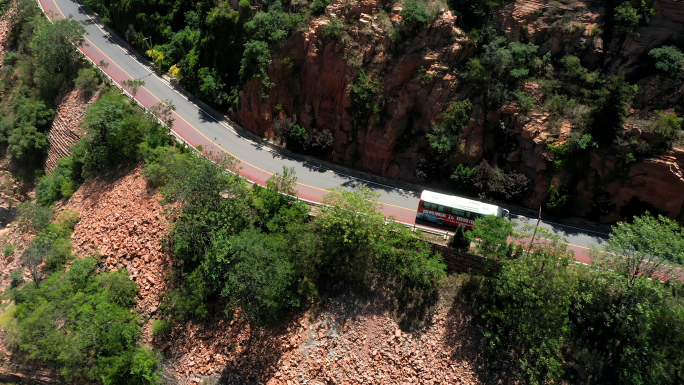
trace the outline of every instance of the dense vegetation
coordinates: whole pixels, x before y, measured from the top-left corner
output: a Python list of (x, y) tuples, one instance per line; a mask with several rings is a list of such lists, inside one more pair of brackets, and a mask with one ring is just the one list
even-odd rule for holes
[(427, 244), (401, 225), (391, 223), (385, 227), (385, 218), (379, 213), (374, 194), (366, 190), (355, 193), (333, 189), (325, 201), (332, 206), (314, 220), (309, 219), (307, 205), (282, 193), (294, 195), (293, 185), (296, 180), (290, 169), (268, 180), (267, 188), (248, 185), (243, 177), (230, 173), (225, 173), (222, 166), (234, 169), (236, 165), (229, 158), (217, 165), (191, 153), (183, 154), (171, 148), (164, 148), (149, 157), (143, 171), (153, 185), (159, 186), (166, 203), (174, 204), (168, 213), (176, 218), (167, 245), (183, 263), (181, 269), (176, 272), (179, 289), (168, 294), (164, 309), (167, 314), (179, 319), (205, 318), (219, 302), (229, 313), (241, 308), (241, 314), (261, 322), (269, 322), (325, 293), (337, 290), (348, 285), (364, 287), (387, 284), (396, 289), (432, 292), (438, 280), (444, 275), (445, 267)]
[[(11, 288), (16, 307), (14, 346), (22, 358), (55, 363), (66, 382), (98, 381), (107, 384), (158, 384), (157, 353), (139, 346), (140, 320), (134, 312), (137, 288), (124, 271), (99, 272), (97, 256), (73, 260), (70, 237), (79, 214), (66, 211), (54, 220), (53, 202), (71, 196), (82, 182), (144, 162), (143, 173), (151, 188), (161, 191), (172, 228), (164, 244), (179, 262), (171, 277), (175, 289), (167, 293), (161, 311), (165, 318), (154, 323), (154, 334), (168, 334), (178, 322), (207, 319), (216, 310), (240, 314), (258, 323), (269, 323), (339, 291), (382, 287), (393, 292), (399, 313), (414, 312), (399, 320), (403, 327), (415, 327), (427, 312), (406, 301), (433, 298), (446, 270), (441, 258), (422, 237), (383, 217), (373, 192), (333, 189), (324, 200), (329, 206), (312, 219), (308, 206), (294, 198), (296, 175), (286, 168), (261, 188), (224, 169), (238, 171), (239, 164), (227, 157), (213, 163), (189, 149), (176, 145), (163, 127), (116, 92), (99, 86), (96, 71), (81, 66), (68, 40), (78, 42), (79, 25), (68, 21), (47, 24), (27, 1), (20, 1), (20, 15), (1, 75), (3, 91), (1, 131), (12, 156), (31, 172), (39, 167), (57, 94), (74, 85), (89, 95), (101, 90), (100, 99), (89, 109), (83, 126), (87, 133), (53, 172), (39, 179), (35, 200), (19, 206), (19, 227), (37, 235), (23, 251), (22, 259), (33, 280), (24, 283), (15, 271)], [(573, 264), (562, 240), (540, 230), (538, 243), (524, 247), (508, 243), (514, 234), (511, 222), (491, 216), (479, 219), (472, 233), (460, 229), (452, 244), (464, 250), (477, 241), (477, 252), (499, 263), (487, 277), (465, 275), (459, 296), (472, 306), (486, 359), (485, 370), (527, 383), (589, 382), (631, 384), (676, 384), (683, 380), (684, 305), (681, 284), (667, 266), (684, 263), (684, 232), (674, 221), (647, 215), (617, 225), (595, 267)], [(459, 143), (475, 104), (484, 99), (498, 106), (515, 100), (524, 111), (542, 107), (558, 119), (569, 118), (581, 125), (569, 142), (550, 147), (558, 155), (553, 166), (562, 169), (570, 159), (580, 159), (574, 167), (581, 168), (592, 149), (604, 148), (620, 140), (619, 125), (625, 120), (626, 104), (636, 90), (625, 77), (606, 77), (583, 66), (579, 57), (538, 57), (538, 46), (506, 41), (485, 25), (488, 13), (504, 1), (471, 2), (457, 2), (478, 42), (477, 55), (466, 64), (463, 77), (477, 86), (470, 98), (450, 103), (427, 138), (435, 157), (445, 159), (459, 150)], [(174, 72), (192, 88), (218, 104), (230, 100), (229, 86), (257, 75), (268, 86), (264, 67), (271, 55), (310, 14), (320, 14), (327, 3), (316, 0), (312, 7), (270, 1), (252, 18), (250, 4), (241, 0), (238, 12), (224, 4), (175, 2), (169, 14), (159, 14), (160, 4), (142, 1), (129, 6), (91, 0), (109, 22), (124, 28), (131, 42), (145, 46), (148, 31), (159, 45), (148, 47), (157, 64)], [(444, 163), (451, 178), (466, 190), (508, 200), (522, 197), (529, 183), (526, 177), (485, 161), (474, 167)], [(351, 90), (357, 125), (379, 113), (384, 102), (379, 76), (360, 71)], [(669, 147), (682, 122), (676, 114), (654, 112), (652, 118), (661, 142), (646, 148), (630, 143), (626, 158), (658, 153)], [(645, 22), (650, 11), (625, 3), (616, 8), (616, 32), (627, 33)], [(650, 52), (663, 75), (676, 75), (684, 59), (676, 47), (663, 47)], [(435, 12), (421, 1), (408, 1), (403, 15), (414, 28), (425, 28)], [(293, 123), (284, 130), (301, 149), (324, 147), (327, 142)], [(549, 91), (541, 106), (519, 91), (520, 84), (533, 78)], [(559, 210), (566, 206), (568, 193), (554, 190), (546, 208)], [(226, 55), (244, 50), (244, 56), (218, 63)], [(331, 22), (330, 39), (342, 32)], [(151, 30), (138, 33), (132, 23)], [(667, 281), (646, 279), (653, 274)], [(148, 12), (132, 12), (138, 5)]]
[[(678, 384), (684, 375), (682, 364), (684, 356), (680, 348), (684, 334), (684, 304), (680, 270), (672, 277), (663, 263), (680, 265), (684, 254), (684, 235), (680, 227), (665, 218), (656, 219), (647, 215), (633, 224), (622, 223), (613, 231), (605, 251), (627, 253), (625, 258), (603, 253), (594, 267), (570, 263), (572, 256), (561, 239), (543, 231), (537, 234), (545, 241), (530, 245), (530, 253), (519, 252), (501, 253), (502, 263), (500, 272), (492, 277), (466, 276), (460, 292), (480, 317), (475, 322), (482, 334), (481, 346), (487, 355), (485, 374), (502, 373), (499, 377), (519, 379), (523, 383), (591, 382), (609, 384)], [(479, 219), (475, 229), (483, 239), (481, 253), (492, 255), (492, 244), (501, 245), (493, 250), (508, 250), (505, 233), (513, 234), (509, 226), (498, 226), (490, 220)], [(667, 282), (646, 279), (654, 271)], [(657, 270), (650, 268), (659, 261)], [(657, 258), (649, 261), (641, 258)]]
[(21, 0), (16, 3), (18, 9), (15, 22), (8, 38), (10, 49), (5, 55), (0, 75), (0, 87), (3, 93), (3, 101), (0, 107), (0, 146), (7, 147), (10, 153), (23, 170), (19, 175), (28, 180), (33, 178), (35, 170), (39, 170), (46, 155), (48, 146), (47, 131), (53, 118), (56, 99), (61, 90), (72, 87), (74, 75), (82, 64), (72, 43), (78, 45), (83, 42), (83, 26), (70, 20), (61, 20), (51, 23), (41, 14), (34, 2)]
[[(464, 193), (522, 202), (531, 192), (524, 167), (505, 160), (507, 153), (518, 145), (516, 135), (508, 132), (505, 120), (485, 126), (485, 136), (496, 144), (484, 156), (487, 165), (480, 165), (480, 178), (473, 178), (477, 164), (460, 164), (465, 128), (471, 122), (514, 102), (522, 117), (533, 112), (550, 114), (549, 133), (557, 135), (563, 122), (572, 126), (572, 134), (568, 140), (547, 143), (550, 158), (544, 176), (549, 180), (561, 173), (567, 177), (549, 188), (544, 205), (547, 212), (565, 216), (573, 208), (574, 187), (590, 173), (589, 160), (597, 154), (615, 156), (622, 169), (639, 160), (668, 151), (678, 139), (681, 131), (681, 111), (660, 111), (634, 104), (639, 89), (633, 84), (639, 79), (617, 76), (601, 65), (605, 60), (586, 60), (581, 50), (567, 54), (562, 50), (553, 54), (527, 41), (526, 25), (521, 27), (520, 41), (507, 41), (494, 26), (494, 15), (512, 0), (411, 0), (382, 3), (373, 21), (391, 42), (387, 53), (394, 56), (401, 55), (405, 44), (418, 35), (429, 35), (441, 9), (449, 8), (455, 13), (457, 26), (466, 31), (469, 45), (474, 46), (473, 55), (463, 62), (440, 63), (461, 76), (451, 95), (457, 95), (427, 129), (425, 145), (419, 149), (426, 156), (417, 166), (416, 176), (441, 181)], [(329, 0), (306, 1), (280, 0), (260, 2), (240, 1), (235, 9), (226, 1), (175, 2), (170, 4), (156, 0), (137, 0), (123, 3), (109, 0), (86, 0), (106, 21), (120, 31), (127, 40), (196, 95), (222, 108), (235, 108), (239, 103), (238, 93), (251, 78), (261, 84), (263, 99), (275, 85), (268, 75), (267, 67), (276, 59), (296, 76), (301, 63), (280, 53), (291, 35), (305, 31), (313, 17), (322, 17)], [(343, 54), (355, 79), (348, 85), (351, 105), (347, 108), (354, 125), (349, 141), (358, 141), (358, 132), (391, 117), (385, 107), (392, 97), (384, 87), (383, 76), (366, 67), (360, 48), (361, 40), (368, 39), (381, 51), (379, 39), (370, 28), (359, 33), (356, 20), (347, 13), (351, 5), (346, 3), (341, 17), (333, 17), (321, 30), (321, 41), (341, 43), (346, 47)], [(591, 35), (605, 39), (605, 46), (638, 35), (638, 29), (647, 26), (654, 11), (652, 1), (601, 1), (590, 4), (605, 7), (606, 22), (592, 28)], [(332, 128), (311, 129), (297, 124), (296, 118), (274, 119), (275, 134), (293, 151), (328, 157), (333, 149)], [(564, 0), (550, 2), (535, 14), (537, 26), (543, 17), (557, 33), (572, 35), (585, 26), (575, 20), (588, 5)], [(655, 47), (644, 60), (644, 67), (672, 79), (682, 78), (684, 57), (679, 46)], [(612, 209), (597, 185), (590, 216), (597, 217)], [(624, 123), (634, 123), (648, 134), (648, 140), (636, 138), (633, 132), (622, 129)], [(422, 84), (428, 86), (437, 75), (420, 67), (417, 72)], [(388, 14), (394, 6), (401, 6), (402, 23), (391, 22)], [(525, 83), (539, 84), (541, 98), (523, 90)], [(637, 203), (626, 210), (624, 217), (631, 213), (641, 213), (650, 206)], [(628, 107), (644, 108), (640, 114), (627, 117)], [(616, 173), (605, 179), (620, 179), (623, 175)], [(283, 108), (279, 104), (273, 113), (276, 117)]]

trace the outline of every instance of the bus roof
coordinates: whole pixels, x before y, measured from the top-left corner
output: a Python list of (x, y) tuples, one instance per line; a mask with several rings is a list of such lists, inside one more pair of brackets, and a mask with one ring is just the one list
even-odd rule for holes
[(436, 204), (450, 207), (469, 211), (485, 215), (499, 215), (499, 207), (495, 205), (483, 203), (478, 201), (472, 200), (465, 198), (428, 191), (429, 190), (424, 190), (421, 195), (421, 200)]

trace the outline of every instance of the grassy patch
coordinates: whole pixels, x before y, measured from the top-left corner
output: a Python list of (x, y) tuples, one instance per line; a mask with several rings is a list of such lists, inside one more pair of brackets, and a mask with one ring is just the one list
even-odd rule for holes
[(6, 329), (12, 322), (15, 318), (16, 311), (17, 309), (15, 304), (11, 303), (8, 308), (4, 310), (0, 316), (0, 328)]

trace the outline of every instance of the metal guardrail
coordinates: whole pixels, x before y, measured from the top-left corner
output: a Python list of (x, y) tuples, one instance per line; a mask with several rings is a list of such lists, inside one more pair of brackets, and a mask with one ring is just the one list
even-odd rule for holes
[[(120, 90), (121, 93), (133, 101), (148, 114), (152, 115), (156, 119), (159, 124), (168, 129), (168, 132), (172, 134), (177, 142), (181, 143), (185, 148), (190, 148), (198, 154), (204, 157), (213, 163), (218, 165), (218, 163), (202, 152), (193, 146), (188, 142), (155, 114), (146, 107), (122, 86), (118, 84), (115, 80), (106, 73), (102, 67), (91, 59), (72, 42), (71, 43), (75, 49), (104, 76), (106, 80)], [(441, 236), (446, 240), (451, 233), (419, 225), (397, 221), (390, 218), (385, 223), (395, 222), (401, 224), (415, 232), (419, 230), (426, 233)], [(282, 193), (282, 194), (306, 203), (313, 206), (322, 207), (332, 207), (325, 204)], [(39, 0), (35, 0), (42, 12), (49, 21), (53, 23), (52, 19), (48, 15)], [(242, 175), (229, 169), (225, 168), (226, 171), (244, 178), (248, 183), (253, 184), (257, 183)]]

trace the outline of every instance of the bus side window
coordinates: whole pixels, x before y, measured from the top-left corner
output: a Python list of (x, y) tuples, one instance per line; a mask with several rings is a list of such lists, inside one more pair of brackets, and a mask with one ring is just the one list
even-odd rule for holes
[(442, 205), (438, 206), (438, 210), (437, 211), (443, 212), (444, 210), (444, 206), (440, 206)]

